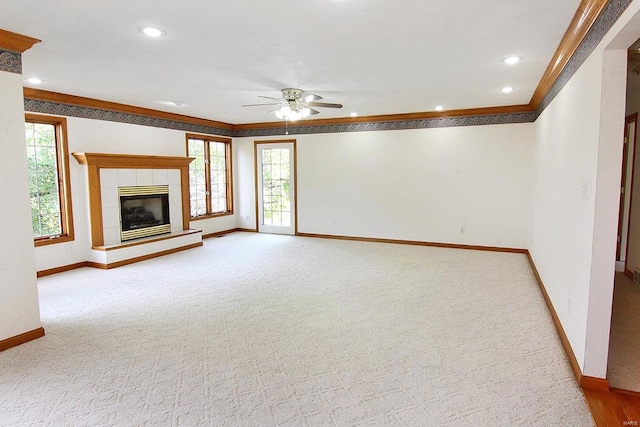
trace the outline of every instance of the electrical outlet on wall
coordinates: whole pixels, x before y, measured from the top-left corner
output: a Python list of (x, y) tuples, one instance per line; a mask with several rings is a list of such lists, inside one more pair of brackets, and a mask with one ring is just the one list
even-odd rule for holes
[(465, 233), (465, 227), (464, 226), (460, 228), (460, 233)]

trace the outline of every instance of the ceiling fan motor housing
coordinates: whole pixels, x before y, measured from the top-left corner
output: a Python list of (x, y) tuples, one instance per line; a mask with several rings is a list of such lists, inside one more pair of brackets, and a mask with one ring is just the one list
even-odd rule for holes
[(303, 91), (299, 89), (293, 88), (286, 88), (281, 90), (284, 99), (288, 101), (294, 101), (298, 99), (302, 96)]

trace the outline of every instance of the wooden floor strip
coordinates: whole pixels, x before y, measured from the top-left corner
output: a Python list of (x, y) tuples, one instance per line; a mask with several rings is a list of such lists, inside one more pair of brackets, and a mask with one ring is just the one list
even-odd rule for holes
[(597, 427), (628, 426), (640, 426), (640, 393), (636, 393), (623, 390), (611, 389), (609, 392), (584, 388), (583, 391), (595, 423)]

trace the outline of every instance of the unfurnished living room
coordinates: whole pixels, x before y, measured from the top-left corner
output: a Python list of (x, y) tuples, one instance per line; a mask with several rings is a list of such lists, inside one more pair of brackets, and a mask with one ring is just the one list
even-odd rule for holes
[(178, 2), (144, 0), (100, 2), (3, 0), (0, 6), (0, 221), (4, 238), (0, 244), (0, 426), (454, 426), (570, 425), (637, 426), (640, 422), (640, 201), (640, 149), (636, 149), (637, 117), (640, 110), (640, 0), (448, 0), (409, 0), (391, 3), (374, 0)]

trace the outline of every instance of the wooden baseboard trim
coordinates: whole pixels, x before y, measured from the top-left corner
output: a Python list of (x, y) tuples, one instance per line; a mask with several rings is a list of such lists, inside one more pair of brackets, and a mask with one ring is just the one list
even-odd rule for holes
[(4, 351), (10, 348), (17, 346), (44, 336), (45, 334), (44, 328), (40, 327), (31, 331), (26, 332), (13, 337), (8, 338), (0, 341), (0, 351)]
[(469, 245), (419, 241), (395, 239), (375, 238), (348, 236), (306, 233), (296, 233), (296, 236), (304, 237), (343, 240), (366, 242), (382, 243), (399, 244), (421, 246), (435, 247), (457, 249), (488, 251), (526, 254), (528, 251), (525, 249), (487, 246)]
[(608, 392), (610, 389), (608, 380), (606, 379), (599, 378), (587, 376), (582, 375), (579, 381), (579, 385), (583, 388), (594, 390), (604, 391)]
[(42, 270), (37, 272), (37, 276), (38, 278), (63, 272), (69, 271), (80, 268), (87, 267), (89, 262), (84, 261), (82, 262), (76, 263), (59, 267), (48, 269)]
[(629, 270), (625, 268), (624, 273), (627, 277), (633, 281), (633, 272), (632, 272)]
[(107, 264), (100, 263), (91, 261), (87, 261), (87, 266), (92, 268), (103, 269), (105, 270), (108, 269)]
[(529, 251), (527, 250), (527, 256), (537, 282), (555, 326), (563, 347), (568, 358), (573, 372), (579, 385), (583, 374), (582, 373), (578, 362), (568, 339), (557, 314), (548, 294), (534, 261)]
[(250, 230), (239, 228), (232, 228), (234, 229), (230, 229), (212, 233), (207, 234), (202, 236), (203, 239), (213, 238), (222, 236), (228, 234), (241, 231), (250, 231)]
[(170, 249), (141, 256), (121, 261), (111, 263), (107, 264), (90, 261), (87, 262), (87, 266), (106, 270), (123, 266), (159, 257), (198, 247), (203, 246), (202, 242), (195, 243), (177, 248)]
[(609, 391), (609, 383), (607, 379), (592, 377), (583, 375), (572, 348), (549, 296), (533, 259), (529, 251), (527, 250), (527, 256), (537, 282), (555, 326), (565, 352), (568, 358), (575, 377), (581, 388), (603, 391)]

